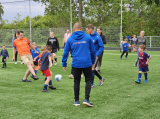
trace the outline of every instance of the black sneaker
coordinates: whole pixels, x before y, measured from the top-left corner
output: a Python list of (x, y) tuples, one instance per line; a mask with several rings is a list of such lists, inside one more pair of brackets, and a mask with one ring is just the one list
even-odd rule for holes
[(1, 67), (4, 68), (6, 67)]
[(99, 73), (101, 73), (99, 69), (98, 72)]
[(34, 75), (33, 74), (30, 76), (33, 80), (34, 76), (33, 78)]
[(39, 79), (37, 75), (32, 75), (34, 76), (30, 78), (34, 78), (32, 79), (37, 80)]
[(51, 92), (47, 90), (46, 90), (42, 90), (42, 92)]
[(27, 79), (25, 80), (22, 79), (22, 82), (31, 82), (31, 81)]
[(52, 85), (49, 85), (49, 88), (53, 90), (57, 88)]

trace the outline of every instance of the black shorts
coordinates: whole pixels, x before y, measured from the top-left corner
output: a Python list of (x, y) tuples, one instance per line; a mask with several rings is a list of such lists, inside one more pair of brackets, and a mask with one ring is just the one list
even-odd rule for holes
[(2, 60), (2, 62), (6, 62), (6, 57), (3, 57)]
[(38, 61), (34, 61), (34, 65), (37, 66), (38, 66)]
[(52, 52), (50, 53), (55, 53), (56, 54), (57, 53), (57, 49), (52, 49)]

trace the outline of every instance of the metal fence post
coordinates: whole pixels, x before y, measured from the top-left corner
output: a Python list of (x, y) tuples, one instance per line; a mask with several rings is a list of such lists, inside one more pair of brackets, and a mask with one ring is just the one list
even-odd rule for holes
[(51, 28), (49, 28), (49, 35), (50, 37)]
[(12, 29), (12, 34), (14, 39), (14, 29)]
[(151, 35), (150, 37), (150, 49), (151, 47)]

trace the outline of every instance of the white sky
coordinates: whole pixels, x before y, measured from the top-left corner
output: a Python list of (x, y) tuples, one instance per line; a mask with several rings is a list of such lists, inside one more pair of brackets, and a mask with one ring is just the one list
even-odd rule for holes
[[(27, 0), (28, 1), (23, 0), (0, 0), (1, 3), (3, 7), (4, 13), (3, 17), (2, 15), (3, 20), (9, 20), (10, 23), (13, 19), (14, 20), (16, 19), (13, 17), (17, 17), (17, 13), (18, 13), (22, 16), (20, 16), (20, 20), (24, 18), (25, 16), (29, 16), (29, 1)], [(44, 14), (45, 9), (45, 5), (40, 4), (42, 3), (34, 2), (31, 0), (30, 4), (31, 8), (31, 17), (33, 17), (39, 15), (43, 16)], [(22, 2), (17, 2), (18, 1), (24, 1)], [(14, 3), (7, 3), (9, 2), (13, 2)], [(17, 1), (15, 2), (13, 1)]]

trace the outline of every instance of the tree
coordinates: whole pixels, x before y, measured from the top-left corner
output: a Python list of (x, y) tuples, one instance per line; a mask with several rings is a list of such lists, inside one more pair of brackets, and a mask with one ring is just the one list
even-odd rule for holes
[(141, 0), (141, 2), (147, 2), (148, 5), (150, 5), (154, 3), (156, 3), (158, 6), (160, 3), (160, 1), (158, 0)]
[(2, 15), (4, 14), (3, 7), (0, 2), (0, 22), (1, 24)]

